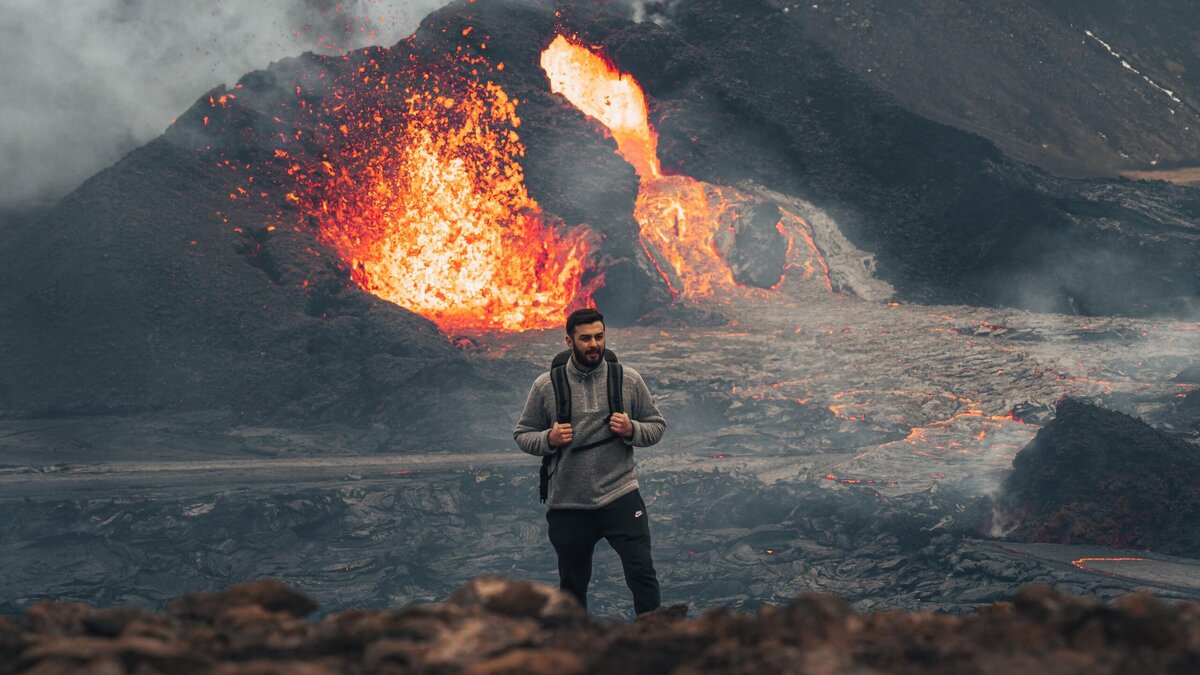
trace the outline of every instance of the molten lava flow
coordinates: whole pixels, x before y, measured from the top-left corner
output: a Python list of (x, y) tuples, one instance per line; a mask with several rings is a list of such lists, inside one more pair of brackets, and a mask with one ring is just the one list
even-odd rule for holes
[(661, 171), (657, 154), (657, 136), (648, 123), (646, 101), (641, 88), (630, 75), (624, 74), (592, 51), (559, 35), (541, 55), (540, 63), (550, 80), (552, 91), (563, 95), (582, 112), (599, 121), (609, 130), (617, 144), (619, 153), (635, 168), (643, 181), (661, 177)]
[(642, 182), (635, 208), (635, 218), (639, 224), (643, 247), (660, 268), (664, 261), (670, 269), (659, 269), (670, 286), (680, 294), (692, 297), (710, 296), (718, 287), (732, 287), (734, 283), (731, 270), (714, 250), (713, 235), (722, 220), (728, 220), (729, 203), (715, 190), (706, 189), (704, 184), (685, 176), (673, 176)]
[(338, 131), (346, 139), (322, 165), (323, 171), (302, 182), (304, 196), (295, 198), (319, 223), (320, 236), (350, 265), (352, 278), (365, 290), (431, 318), (444, 330), (544, 328), (559, 325), (568, 306), (586, 301), (588, 293), (582, 286), (585, 261), (589, 259), (589, 237), (582, 227), (559, 235), (527, 192), (518, 158), (525, 153), (516, 130), (520, 124), (515, 102), (496, 84), (468, 78), (451, 68), (443, 76), (420, 73), (403, 93), (402, 104), (392, 110), (377, 106), (372, 96), (349, 101), (371, 101), (360, 110), (340, 111)]
[(1115, 574), (1094, 568), (1086, 564), (1092, 562), (1121, 561), (1146, 561), (1146, 558), (1138, 557), (1089, 557), (1072, 560), (1072, 565), (1082, 570), (1099, 573), (1108, 576), (1116, 576)]
[[(719, 291), (739, 290), (729, 266), (718, 251), (714, 237), (723, 228), (734, 229), (742, 207), (751, 201), (736, 189), (706, 184), (686, 176), (663, 177), (657, 153), (657, 135), (649, 123), (645, 96), (635, 80), (594, 51), (559, 34), (541, 56), (541, 65), (550, 81), (552, 91), (563, 95), (582, 112), (602, 123), (616, 140), (619, 154), (635, 168), (641, 180), (634, 216), (640, 226), (641, 246), (652, 266), (657, 270), (673, 297), (708, 297)], [(810, 226), (798, 217), (787, 212), (776, 227), (788, 244), (784, 269), (806, 267), (812, 275), (812, 260), (800, 261), (795, 239), (805, 240), (824, 272), (828, 288), (832, 290), (828, 269), (812, 238)]]

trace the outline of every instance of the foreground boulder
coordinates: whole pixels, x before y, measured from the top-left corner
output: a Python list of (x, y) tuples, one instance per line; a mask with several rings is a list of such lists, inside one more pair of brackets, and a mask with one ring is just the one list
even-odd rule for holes
[(1135, 418), (1069, 398), (1058, 405), (1056, 417), (1013, 460), (1013, 472), (1005, 483), (999, 504), (997, 524), (1009, 537), (1024, 541), (1104, 545), (1119, 548), (1144, 549), (1190, 557), (1200, 556), (1200, 451), (1193, 445), (1165, 434)]
[(218, 593), (184, 597), (167, 614), (121, 609), (97, 609), (79, 604), (40, 603), (15, 620), (0, 618), (0, 673), (132, 672), (211, 673), (540, 673), (566, 675), (573, 673), (868, 672), (956, 673), (963, 672), (1195, 672), (1200, 666), (1200, 604), (1168, 604), (1146, 594), (1127, 596), (1110, 605), (1065, 595), (1046, 587), (1025, 587), (1009, 602), (998, 602), (966, 617), (927, 613), (858, 614), (836, 595), (807, 594), (783, 607), (765, 606), (754, 616), (714, 608), (695, 620), (684, 620), (684, 606), (665, 607), (630, 624), (589, 618), (573, 599), (553, 587), (483, 576), (458, 589), (446, 603), (377, 611), (348, 610), (313, 621), (300, 620), (312, 601), (276, 582), (257, 582)]

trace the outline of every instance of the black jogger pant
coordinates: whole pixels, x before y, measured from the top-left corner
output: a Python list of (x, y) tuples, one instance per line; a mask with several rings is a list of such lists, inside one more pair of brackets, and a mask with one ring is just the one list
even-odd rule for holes
[(549, 537), (557, 554), (561, 588), (576, 597), (586, 609), (587, 603), (587, 589), (592, 575), (592, 558), (595, 545), (602, 538), (606, 539), (621, 559), (627, 584), (633, 594), (635, 613), (640, 614), (659, 608), (660, 602), (660, 589), (651, 556), (651, 543), (646, 508), (639, 491), (635, 490), (598, 509), (548, 509)]

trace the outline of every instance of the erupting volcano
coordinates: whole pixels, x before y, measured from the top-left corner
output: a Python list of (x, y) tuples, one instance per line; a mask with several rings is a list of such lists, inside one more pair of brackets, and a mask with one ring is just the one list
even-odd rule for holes
[[(325, 149), (317, 166), (289, 168), (299, 187), (289, 197), (318, 227), (318, 234), (348, 266), (352, 278), (363, 290), (429, 317), (446, 332), (469, 330), (522, 330), (557, 326), (566, 311), (591, 301), (592, 294), (603, 282), (603, 274), (592, 274), (599, 239), (585, 226), (570, 227), (542, 209), (525, 186), (518, 101), (485, 75), (495, 72), (490, 62), (459, 50), (444, 61), (412, 59), (400, 84), (379, 73), (376, 61), (336, 83), (333, 95), (316, 113), (329, 120), (316, 125), (325, 134)], [(807, 279), (820, 264), (830, 291), (828, 269), (805, 221), (736, 189), (703, 183), (686, 176), (664, 176), (657, 153), (657, 134), (649, 122), (646, 97), (638, 83), (597, 52), (559, 34), (541, 54), (540, 62), (552, 92), (562, 95), (615, 140), (619, 155), (636, 169), (641, 184), (633, 215), (639, 226), (638, 245), (674, 299), (711, 297), (719, 290), (778, 287), (787, 267), (802, 268)], [(740, 256), (753, 260), (739, 266), (736, 250), (752, 220), (757, 226), (758, 250)], [(800, 260), (792, 243), (799, 236), (810, 244)], [(768, 271), (742, 275), (740, 266), (764, 267)]]
[(527, 191), (519, 158), (526, 152), (517, 131), (520, 125), (516, 104), (499, 85), (475, 77), (486, 65), (462, 56), (448, 68), (420, 70), (402, 91), (402, 105), (392, 108), (375, 102), (389, 92), (386, 74), (378, 77), (374, 96), (355, 96), (352, 89), (371, 82), (371, 75), (349, 81), (349, 89), (332, 111), (345, 121), (336, 128), (344, 139), (314, 174), (294, 169), (301, 177), (301, 196), (292, 196), (319, 224), (320, 237), (333, 247), (350, 267), (353, 280), (373, 294), (427, 316), (447, 332), (468, 329), (524, 330), (558, 325), (565, 310), (589, 300), (582, 281), (591, 251), (586, 227), (567, 228), (544, 213)]
[[(506, 67), (462, 48), (440, 55), (410, 55), (398, 73), (379, 63), (397, 56), (385, 53), (335, 78), (311, 103), (300, 86), (295, 94), (317, 144), (317, 152), (277, 150), (296, 186), (288, 197), (345, 264), (354, 282), (367, 292), (428, 317), (447, 333), (488, 330), (515, 331), (553, 327), (572, 309), (589, 303), (605, 281), (605, 256), (623, 243), (600, 248), (605, 236), (585, 224), (569, 225), (542, 208), (526, 187), (519, 101), (493, 80)], [(766, 198), (740, 189), (662, 173), (657, 134), (649, 120), (646, 96), (638, 82), (597, 51), (559, 34), (539, 55), (547, 87), (597, 123), (617, 144), (617, 153), (635, 170), (640, 183), (632, 213), (638, 233), (615, 233), (628, 238), (671, 300), (697, 300), (781, 287), (787, 270), (798, 270), (801, 281), (821, 274), (824, 290), (834, 291), (829, 266), (806, 219)], [(290, 136), (280, 135), (289, 149), (305, 142), (300, 127)]]

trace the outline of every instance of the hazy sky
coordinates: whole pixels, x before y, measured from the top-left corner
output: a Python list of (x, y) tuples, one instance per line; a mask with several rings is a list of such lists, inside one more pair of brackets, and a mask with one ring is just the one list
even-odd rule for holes
[(88, 177), (159, 134), (206, 91), (219, 84), (231, 85), (246, 72), (265, 67), (272, 61), (310, 51), (337, 53), (371, 44), (391, 45), (410, 34), (424, 16), (448, 0), (0, 0), (0, 86), (0, 205), (60, 197)]

